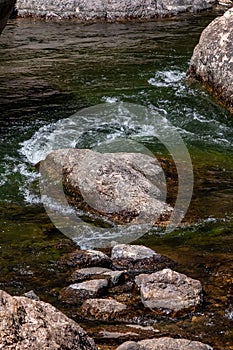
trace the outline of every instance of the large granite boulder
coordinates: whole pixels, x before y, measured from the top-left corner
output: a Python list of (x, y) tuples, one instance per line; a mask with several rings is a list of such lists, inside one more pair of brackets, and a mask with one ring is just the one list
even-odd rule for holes
[(9, 18), (11, 14), (13, 9), (16, 2), (16, 0), (0, 0), (0, 33), (1, 33), (6, 25), (7, 21)]
[(92, 215), (97, 216), (102, 220), (118, 224), (132, 224), (136, 225), (141, 224), (153, 225), (162, 224), (167, 221), (172, 211), (171, 206), (165, 203), (165, 199), (166, 185), (162, 168), (158, 164), (157, 159), (146, 154), (134, 153), (100, 153), (86, 149), (62, 149), (51, 152), (45, 160), (40, 162), (40, 171), (45, 181), (48, 180), (49, 184), (47, 184), (44, 190), (45, 194), (57, 192), (50, 187), (52, 181), (52, 185), (61, 182), (68, 202), (76, 208)]
[(225, 12), (223, 16), (219, 17), (212, 21), (202, 33), (199, 42), (195, 48), (193, 54), (187, 74), (188, 79), (200, 82), (216, 96), (220, 102), (224, 104), (233, 113), (233, 35), (233, 10), (232, 8)]
[(138, 342), (130, 341), (128, 341), (119, 346), (116, 350), (212, 350), (214, 349), (210, 346), (206, 344), (202, 343), (198, 341), (193, 341), (186, 339), (176, 339), (168, 337), (162, 337), (160, 338), (146, 339)]
[(49, 304), (41, 301), (37, 301), (24, 297), (13, 297), (3, 291), (0, 291), (0, 313), (1, 317), (0, 326), (0, 348), (9, 350), (13, 349), (22, 350), (28, 349), (33, 350), (43, 349), (44, 350), (54, 350), (58, 349), (69, 350), (95, 350), (97, 349), (92, 339), (88, 337), (85, 331), (75, 322)]
[(81, 21), (90, 21), (103, 20), (112, 21), (129, 19), (148, 19), (158, 17), (170, 16), (185, 12), (194, 12), (204, 10), (210, 8), (215, 1), (213, 0), (133, 0), (98, 0), (94, 1), (88, 0), (69, 0), (65, 1), (53, 0), (39, 0), (35, 1), (29, 0), (18, 0), (17, 5), (19, 13), (22, 16), (32, 15), (33, 16), (40, 16), (60, 18), (67, 18), (74, 17)]

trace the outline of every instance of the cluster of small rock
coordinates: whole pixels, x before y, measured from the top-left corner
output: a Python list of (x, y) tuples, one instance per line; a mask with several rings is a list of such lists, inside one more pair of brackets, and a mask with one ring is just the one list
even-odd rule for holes
[[(86, 320), (125, 324), (125, 333), (119, 332), (102, 332), (103, 338), (116, 337), (122, 339), (127, 335), (130, 340), (138, 339), (138, 333), (144, 331), (150, 338), (156, 335), (156, 339), (148, 341), (148, 345), (144, 340), (138, 342), (134, 341), (129, 341), (120, 346), (118, 350), (129, 349), (160, 349), (160, 345), (166, 341), (167, 346), (162, 349), (211, 349), (211, 347), (198, 342), (193, 342), (183, 339), (162, 338), (161, 336), (157, 339), (159, 331), (153, 327), (138, 326), (138, 322), (143, 324), (150, 320), (162, 317), (177, 317), (186, 315), (190, 312), (196, 311), (202, 304), (202, 287), (200, 282), (174, 270), (175, 263), (169, 259), (144, 246), (138, 245), (117, 244), (108, 255), (96, 250), (77, 250), (65, 257), (62, 262), (69, 265), (73, 270), (69, 279), (70, 284), (61, 290), (60, 297), (63, 302), (77, 306), (77, 315)], [(138, 331), (137, 327), (143, 328)]]
[[(169, 259), (144, 246), (137, 245), (117, 244), (108, 255), (98, 250), (76, 250), (62, 259), (61, 263), (69, 266), (71, 271), (67, 286), (60, 291), (60, 299), (64, 302), (77, 307), (77, 316), (87, 320), (102, 321), (116, 326), (113, 331), (101, 330), (99, 337), (112, 342), (116, 339), (123, 343), (116, 349), (121, 350), (169, 349), (204, 350), (212, 350), (210, 346), (197, 341), (192, 341), (185, 339), (174, 339), (170, 337), (165, 337), (153, 326), (145, 326), (146, 321), (150, 319), (154, 320), (158, 317), (179, 317), (196, 310), (202, 304), (202, 287), (200, 282), (174, 270), (175, 263)], [(1, 316), (0, 329), (0, 348), (15, 349), (47, 349), (51, 350), (59, 348), (65, 349), (96, 350), (95, 343), (79, 325), (49, 304), (43, 302), (31, 291), (23, 297), (13, 297), (0, 290), (0, 312)], [(125, 323), (124, 332), (118, 331), (117, 326)]]
[[(170, 268), (174, 263), (169, 259), (144, 246), (120, 244), (113, 247), (110, 257), (102, 252), (93, 250), (78, 250), (71, 254), (67, 259), (67, 263), (73, 266), (74, 270), (70, 279), (72, 283), (68, 286), (62, 289), (60, 297), (63, 302), (80, 305), (79, 312), (84, 318), (104, 321), (109, 320), (115, 320), (128, 322), (138, 318), (136, 306), (140, 307), (143, 306), (148, 309), (147, 316), (151, 312), (161, 315), (177, 315), (177, 313), (184, 314), (191, 311), (195, 311), (202, 301), (202, 288), (200, 282), (175, 271)], [(131, 301), (134, 300), (133, 306)]]

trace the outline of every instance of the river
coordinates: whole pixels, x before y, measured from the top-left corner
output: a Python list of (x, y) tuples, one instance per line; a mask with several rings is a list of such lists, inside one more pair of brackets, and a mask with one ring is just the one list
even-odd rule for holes
[[(30, 19), (18, 19), (10, 22), (0, 38), (0, 204), (1, 268), (0, 287), (11, 293), (20, 295), (31, 288), (42, 298), (62, 308), (57, 299), (57, 290), (63, 286), (66, 271), (55, 262), (62, 254), (73, 249), (73, 243), (53, 226), (41, 203), (37, 172), (34, 167), (35, 163), (44, 157), (46, 146), (54, 130), (59, 130), (62, 136), (64, 120), (84, 108), (101, 104), (111, 104), (117, 102), (138, 104), (152, 109), (176, 128), (186, 145), (192, 160), (194, 171), (194, 191), (185, 226), (165, 235), (150, 232), (137, 241), (175, 260), (180, 271), (201, 280), (205, 291), (204, 310), (194, 317), (183, 320), (170, 321), (163, 327), (172, 335), (179, 335), (206, 342), (220, 350), (232, 348), (233, 299), (232, 295), (233, 229), (232, 207), (233, 199), (233, 117), (198, 85), (186, 81), (185, 74), (194, 48), (204, 27), (220, 12), (191, 15), (185, 15), (178, 18), (144, 23), (131, 23), (111, 24), (101, 23), (84, 25), (69, 21), (59, 22), (41, 21)], [(110, 124), (103, 118), (102, 124), (86, 122), (75, 146), (91, 148), (102, 144), (108, 135), (129, 137), (132, 132), (142, 144), (155, 154), (162, 155), (164, 151), (154, 134), (156, 130), (152, 128), (147, 132), (132, 120), (131, 127), (119, 131), (120, 118), (116, 115), (115, 123)]]

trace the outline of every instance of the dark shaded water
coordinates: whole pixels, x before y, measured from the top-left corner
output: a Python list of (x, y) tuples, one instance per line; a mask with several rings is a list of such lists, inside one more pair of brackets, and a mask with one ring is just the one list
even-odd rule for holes
[[(38, 176), (33, 165), (45, 155), (43, 145), (47, 144), (52, 130), (59, 128), (63, 120), (82, 108), (105, 102), (119, 101), (136, 103), (152, 108), (176, 127), (188, 147), (194, 167), (195, 183), (193, 199), (187, 217), (192, 224), (163, 237), (152, 233), (140, 239), (141, 242), (170, 257), (178, 263), (178, 270), (201, 280), (205, 293), (204, 309), (201, 313), (181, 321), (170, 322), (164, 326), (171, 335), (180, 335), (207, 342), (217, 349), (232, 349), (232, 329), (233, 311), (232, 288), (233, 238), (232, 226), (233, 172), (232, 146), (233, 142), (232, 117), (198, 86), (185, 82), (185, 75), (192, 52), (202, 30), (218, 13), (209, 13), (204, 15), (146, 23), (80, 25), (72, 22), (56, 23), (22, 20), (13, 21), (8, 25), (0, 39), (0, 208), (1, 270), (0, 287), (14, 294), (20, 294), (32, 288), (43, 299), (62, 307), (57, 301), (57, 293), (65, 283), (66, 270), (58, 266), (56, 261), (63, 253), (73, 249), (73, 244), (53, 227), (40, 202), (38, 186)], [(91, 131), (92, 139), (82, 135), (77, 142), (78, 147), (91, 147), (102, 143), (109, 134), (119, 136), (117, 126), (108, 124), (103, 120), (103, 124), (85, 125)], [(141, 130), (138, 125), (132, 125), (132, 129), (142, 143), (154, 153), (160, 155), (164, 152), (154, 135), (156, 130)]]

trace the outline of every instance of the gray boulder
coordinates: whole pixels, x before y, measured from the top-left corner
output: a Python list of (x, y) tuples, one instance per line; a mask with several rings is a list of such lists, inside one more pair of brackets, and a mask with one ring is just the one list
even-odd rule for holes
[(147, 339), (137, 342), (130, 341), (126, 342), (119, 346), (116, 350), (212, 350), (214, 349), (210, 346), (206, 344), (202, 343), (198, 341), (193, 341), (186, 339), (175, 339), (168, 337), (161, 337), (163, 338), (159, 338)]
[(17, 5), (20, 15), (23, 16), (29, 15), (36, 16), (41, 16), (57, 18), (67, 18), (74, 17), (81, 21), (88, 21), (105, 20), (109, 21), (139, 19), (148, 19), (158, 17), (170, 16), (185, 12), (194, 12), (204, 10), (210, 8), (215, 1), (213, 0), (107, 0), (97, 0), (94, 2), (90, 0), (69, 0), (64, 2), (57, 0), (37, 0), (36, 2), (31, 0), (18, 0)]
[(164, 269), (164, 270), (156, 272), (152, 274), (141, 274), (134, 279), (140, 290), (141, 298), (144, 306), (158, 313), (174, 315), (181, 314), (190, 311), (195, 311), (202, 301), (202, 287), (200, 281), (191, 278), (170, 269)]
[(11, 14), (13, 9), (16, 2), (16, 0), (0, 0), (0, 35), (7, 23), (7, 21), (9, 18)]
[(59, 349), (68, 350), (97, 350), (93, 340), (87, 336), (86, 332), (75, 322), (66, 316), (49, 304), (41, 301), (37, 301), (24, 297), (13, 297), (3, 291), (0, 291), (0, 312), (1, 316), (0, 329), (0, 348), (9, 350), (13, 349), (22, 350), (28, 349), (33, 350), (43, 349), (44, 350), (55, 350)]
[(174, 263), (168, 258), (157, 253), (151, 249), (141, 245), (135, 245), (119, 244), (114, 246), (112, 250), (111, 257), (113, 265), (113, 268), (118, 269), (126, 269), (130, 272), (134, 274), (145, 273), (151, 273), (162, 269), (166, 267), (171, 267)]
[(94, 298), (100, 296), (107, 287), (109, 282), (105, 279), (97, 279), (95, 280), (91, 280), (78, 283), (72, 284), (67, 287), (63, 288), (61, 291), (60, 296), (62, 300), (63, 301), (70, 304), (79, 304), (84, 300), (90, 298)]
[(100, 153), (85, 149), (64, 149), (51, 152), (44, 161), (40, 161), (40, 171), (43, 176), (44, 182), (48, 181), (48, 191), (52, 194), (51, 185), (51, 181), (55, 187), (57, 182), (62, 181), (63, 186), (68, 202), (75, 207), (88, 213), (117, 224), (146, 224), (151, 225), (164, 224), (168, 219), (173, 209), (164, 202), (166, 187), (163, 171), (159, 165), (156, 158), (144, 154), (136, 153)]
[(78, 249), (73, 252), (69, 254), (67, 254), (63, 259), (62, 257), (61, 263), (69, 266), (78, 268), (93, 267), (109, 267), (112, 263), (111, 259), (105, 254), (103, 252), (96, 250), (89, 249), (87, 250), (82, 250)]
[(233, 41), (233, 9), (229, 9), (223, 16), (219, 17), (212, 21), (202, 33), (198, 44), (195, 48), (193, 54), (187, 74), (188, 80), (198, 81), (212, 93), (216, 96), (219, 101), (225, 105), (233, 113), (233, 47), (232, 43)]

